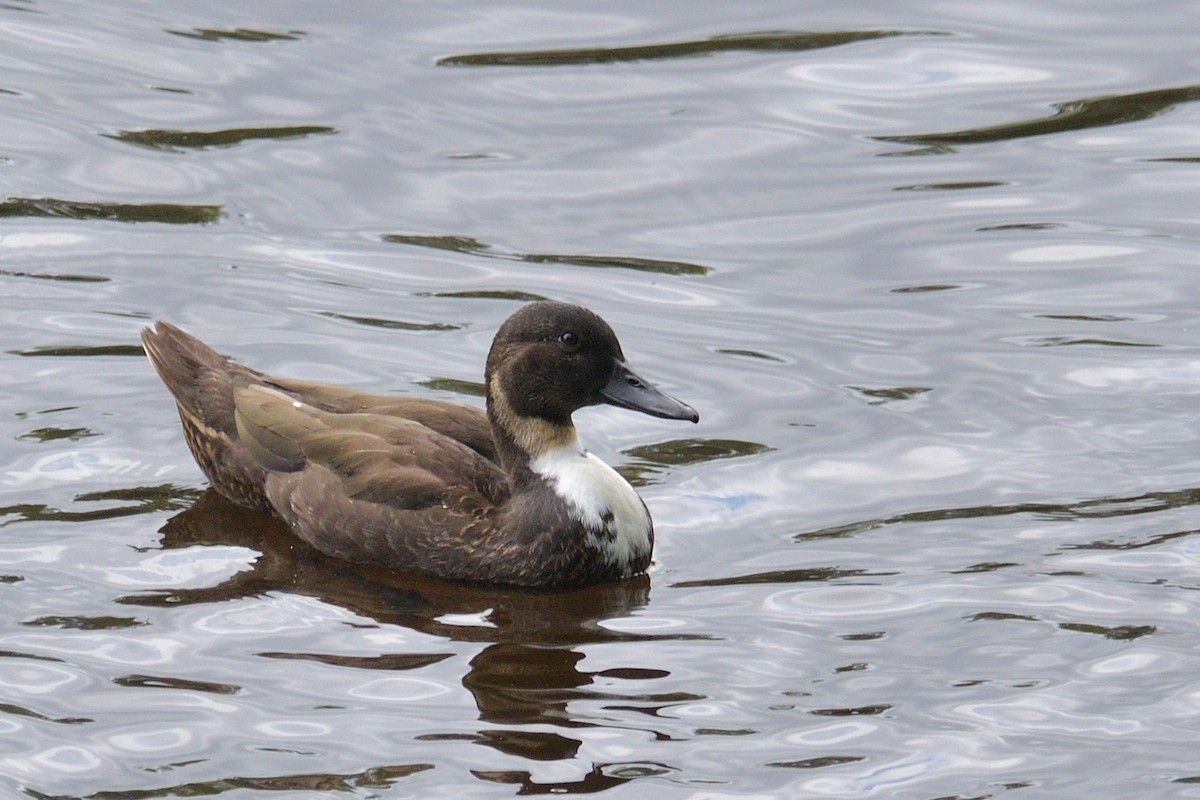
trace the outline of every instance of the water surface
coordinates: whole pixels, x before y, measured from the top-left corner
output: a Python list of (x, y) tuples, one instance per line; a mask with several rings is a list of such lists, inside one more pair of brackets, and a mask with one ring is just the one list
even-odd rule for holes
[[(452, 7), (107, 3), (0, 4), (0, 375), (0, 595), (0, 788), (13, 797), (319, 796), (444, 797), (601, 793), (614, 797), (1200, 797), (1197, 428), (1196, 198), (1200, 189), (1199, 23), (1189, 3), (809, 4), (455, 3)], [(521, 303), (540, 297), (581, 302), (611, 321), (636, 369), (701, 411), (699, 428), (603, 408), (576, 416), (587, 445), (636, 483), (655, 517), (658, 545), (651, 575), (624, 583), (553, 595), (462, 587), (335, 564), (300, 546), (272, 520), (231, 507), (209, 492), (185, 448), (173, 407), (139, 350), (138, 329), (164, 317), (258, 368), (361, 387), (478, 402), (484, 357), (495, 327)]]

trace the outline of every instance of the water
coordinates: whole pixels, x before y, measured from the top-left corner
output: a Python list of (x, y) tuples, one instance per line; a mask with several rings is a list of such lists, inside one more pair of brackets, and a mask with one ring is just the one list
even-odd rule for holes
[[(317, 796), (432, 797), (601, 792), (612, 797), (1187, 797), (1200, 795), (1197, 424), (1196, 207), (1200, 161), (1195, 10), (1189, 3), (819, 4), (391, 4), (368, 8), (296, 3), (227, 4), (10, 2), (0, 7), (0, 361), (0, 596), (0, 792), (15, 797)], [(656, 521), (658, 548), (650, 577), (552, 596), (481, 590), (347, 569), (303, 549), (272, 523), (205, 494), (167, 397), (138, 350), (138, 329), (166, 317), (256, 367), (366, 388), (476, 400), (490, 335), (521, 300), (568, 299), (599, 310), (615, 327), (635, 368), (702, 412), (699, 428), (598, 408), (577, 415), (587, 445), (638, 483)]]

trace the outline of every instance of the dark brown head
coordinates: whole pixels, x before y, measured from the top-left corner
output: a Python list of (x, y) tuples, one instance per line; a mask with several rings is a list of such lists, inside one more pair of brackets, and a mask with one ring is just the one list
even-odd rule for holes
[(488, 357), (486, 373), (490, 407), (502, 404), (506, 412), (495, 416), (544, 421), (552, 426), (570, 428), (572, 412), (584, 406), (606, 403), (665, 418), (699, 421), (698, 413), (689, 406), (665, 394), (635, 375), (625, 364), (621, 347), (613, 331), (599, 316), (582, 307), (544, 300), (526, 305), (509, 317), (498, 330)]

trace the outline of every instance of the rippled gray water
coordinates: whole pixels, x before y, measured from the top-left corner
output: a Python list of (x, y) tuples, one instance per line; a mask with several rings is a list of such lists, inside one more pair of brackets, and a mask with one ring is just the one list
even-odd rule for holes
[[(1142, 798), (1200, 796), (1200, 522), (1198, 290), (1200, 182), (1200, 19), (1192, 3), (702, 3), (208, 4), (15, 1), (0, 4), (0, 595), (0, 794), (16, 797), (149, 798), (183, 796), (489, 797), (549, 793), (642, 797)], [(697, 428), (601, 408), (577, 415), (587, 445), (638, 483), (657, 523), (656, 567), (646, 578), (574, 593), (529, 596), (346, 568), (301, 548), (273, 523), (206, 494), (167, 396), (140, 353), (138, 328), (165, 317), (261, 369), (364, 387), (475, 400), (493, 330), (520, 302), (539, 296), (582, 302), (610, 320), (640, 371), (701, 410)]]

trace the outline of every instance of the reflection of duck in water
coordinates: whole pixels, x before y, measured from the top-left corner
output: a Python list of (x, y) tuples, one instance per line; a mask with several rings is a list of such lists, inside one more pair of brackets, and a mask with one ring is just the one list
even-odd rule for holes
[[(245, 641), (254, 657), (325, 665), (317, 669), (352, 670), (351, 683), (363, 681), (364, 670), (395, 675), (412, 670), (424, 681), (453, 688), (461, 682), (478, 708), (478, 731), (456, 719), (440, 729), (434, 721), (419, 741), (468, 741), (534, 761), (576, 759), (582, 743), (569, 729), (611, 727), (607, 712), (596, 712), (596, 702), (645, 707), (652, 718), (656, 710), (693, 697), (655, 688), (655, 678), (668, 677), (666, 671), (585, 662), (590, 646), (599, 642), (626, 649), (654, 641), (703, 638), (703, 634), (619, 623), (647, 605), (652, 584), (647, 574), (570, 591), (544, 592), (513, 591), (510, 587), (452, 583), (418, 574), (350, 564), (327, 558), (298, 540), (279, 519), (240, 508), (210, 489), (161, 528), (163, 551), (218, 545), (257, 551), (252, 555), (229, 552), (229, 559), (246, 559), (245, 567), (231, 575), (223, 572), (214, 585), (197, 586), (195, 581), (172, 581), (170, 587), (154, 590), (144, 587), (118, 599), (118, 604), (173, 609), (204, 604), (224, 605), (243, 597), (257, 607), (267, 596), (304, 595), (352, 613), (322, 612), (301, 606), (316, 618), (361, 629), (403, 627), (426, 636), (349, 637), (337, 647), (311, 649), (313, 642), (305, 631), (251, 632)], [(586, 774), (561, 786), (594, 791), (627, 782), (598, 763)], [(526, 772), (507, 770), (479, 776), (485, 780), (544, 788)], [(193, 559), (167, 561), (188, 576)], [(336, 685), (345, 677), (325, 672)], [(628, 655), (642, 650), (618, 650)]]
[(575, 587), (635, 575), (648, 567), (653, 543), (652, 522), (643, 502), (623, 478), (580, 446), (570, 416), (576, 409), (604, 402), (661, 417), (699, 421), (695, 410), (657, 390), (629, 371), (616, 336), (605, 322), (586, 308), (540, 301), (519, 309), (497, 331), (486, 365), (487, 411), (446, 401), (362, 394), (334, 386), (267, 376), (224, 358), (190, 335), (164, 322), (142, 332), (151, 362), (176, 399), (188, 444), (215, 489), (236, 503), (276, 514), (302, 539), (328, 555), (365, 564), (420, 571), (451, 579), (555, 588)]

